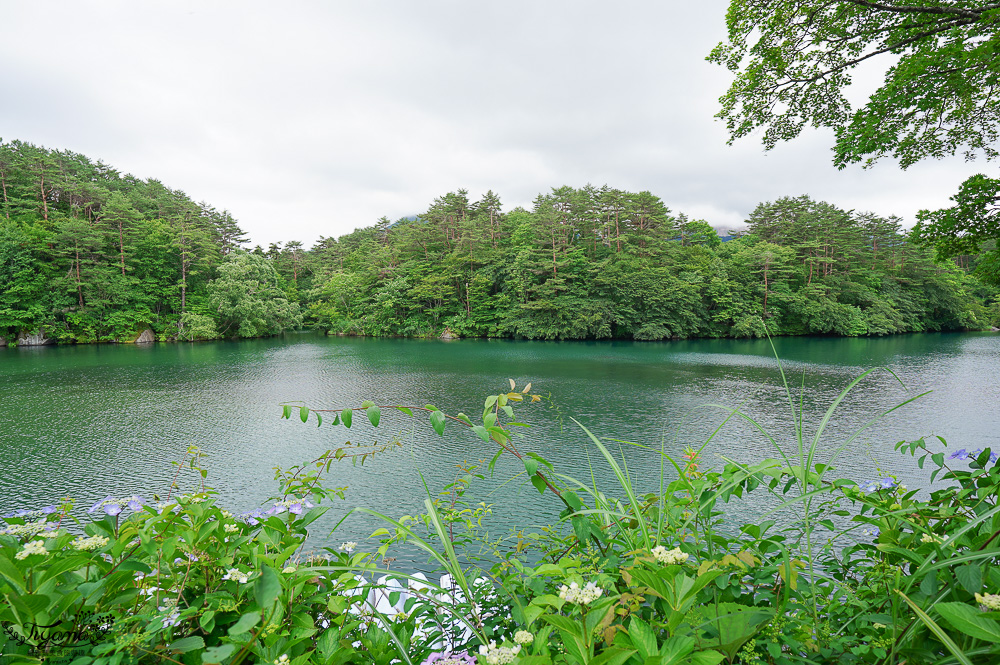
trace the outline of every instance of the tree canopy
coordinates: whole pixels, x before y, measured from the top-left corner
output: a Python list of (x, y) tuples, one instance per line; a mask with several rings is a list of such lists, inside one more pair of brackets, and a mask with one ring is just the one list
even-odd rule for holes
[[(796, 137), (806, 125), (835, 129), (834, 163), (841, 168), (854, 162), (869, 166), (886, 155), (897, 159), (904, 169), (927, 157), (996, 158), (1000, 126), (1000, 98), (996, 95), (1000, 76), (1000, 33), (1000, 3), (963, 0), (931, 0), (904, 2), (853, 0), (732, 0), (727, 16), (728, 40), (718, 45), (707, 58), (735, 73), (735, 80), (721, 100), (720, 118), (726, 121), (731, 141), (762, 129), (765, 149)], [(982, 243), (1000, 238), (1000, 180), (981, 175), (968, 179), (954, 198), (955, 207), (921, 214), (915, 237), (935, 247), (939, 258), (976, 253)], [(860, 108), (852, 108), (847, 91), (856, 68), (877, 57), (887, 68), (881, 85)]]

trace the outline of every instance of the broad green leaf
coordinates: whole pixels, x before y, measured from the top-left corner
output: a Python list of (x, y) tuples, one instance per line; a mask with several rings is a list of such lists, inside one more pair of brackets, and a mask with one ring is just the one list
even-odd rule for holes
[(532, 485), (538, 490), (540, 494), (544, 493), (546, 488), (546, 484), (545, 479), (538, 475), (534, 475), (530, 477)]
[(657, 638), (648, 624), (643, 621), (638, 617), (633, 615), (628, 628), (628, 634), (633, 645), (636, 649), (643, 662), (647, 659), (659, 653)]
[(361, 408), (363, 409), (367, 409), (371, 407), (371, 406), (375, 406), (375, 402), (374, 402), (370, 400), (364, 400), (361, 404)]
[(282, 418), (287, 419), (289, 419), (291, 414), (291, 406), (289, 405), (283, 405), (283, 411)]
[(228, 635), (233, 636), (248, 632), (261, 621), (261, 612), (252, 612), (242, 615), (241, 617), (237, 622), (228, 629)]
[(957, 630), (971, 637), (996, 643), (1000, 643), (1000, 624), (997, 620), (985, 617), (973, 607), (962, 603), (954, 602), (938, 603), (934, 607), (949, 624)]
[(443, 435), (446, 419), (445, 414), (439, 410), (433, 410), (430, 415), (430, 421), (433, 429), (439, 436)]
[(373, 427), (377, 427), (379, 423), (380, 419), (380, 410), (378, 406), (373, 405), (366, 408), (366, 412), (367, 416)]
[(480, 425), (472, 426), (472, 430), (485, 442), (489, 442), (490, 438), (489, 433), (486, 428)]
[(635, 650), (628, 650), (617, 647), (611, 647), (606, 649), (594, 658), (589, 661), (589, 665), (621, 665), (628, 661), (635, 652)]
[(401, 412), (407, 415), (412, 417), (413, 415), (412, 411), (410, 408), (401, 406), (397, 406), (393, 408), (395, 408)]
[(174, 641), (169, 644), (168, 649), (174, 653), (184, 653), (205, 647), (205, 643), (203, 638), (199, 636), (192, 636), (179, 639)]
[(304, 406), (299, 408), (299, 414), (300, 418), (303, 423), (307, 422), (309, 415), (309, 408)]
[(972, 563), (956, 567), (955, 572), (956, 578), (964, 589), (970, 593), (977, 593), (981, 591), (983, 583), (982, 568), (976, 564)]
[(534, 459), (530, 458), (525, 458), (524, 463), (525, 469), (529, 476), (533, 476), (536, 474), (538, 467), (538, 461)]
[(946, 647), (961, 665), (973, 665), (972, 662), (964, 652), (951, 638), (928, 614), (901, 591), (897, 589), (895, 593), (899, 594), (910, 607), (918, 617), (928, 628)]
[(261, 574), (255, 582), (254, 587), (255, 597), (259, 606), (264, 609), (271, 607), (281, 592), (281, 583), (278, 574), (268, 565), (261, 566)]
[(352, 424), (353, 412), (351, 408), (347, 408), (341, 411), (341, 418), (343, 423), (346, 428), (350, 428)]
[(202, 655), (202, 661), (203, 665), (219, 665), (235, 651), (237, 647), (233, 644), (223, 644), (221, 645), (207, 649)]

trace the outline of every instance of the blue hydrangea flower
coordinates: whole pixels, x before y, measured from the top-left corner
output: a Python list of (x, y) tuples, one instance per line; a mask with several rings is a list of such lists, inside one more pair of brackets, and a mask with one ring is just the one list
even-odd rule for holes
[(949, 455), (948, 459), (957, 459), (964, 460), (968, 458), (968, 453), (965, 448), (963, 448), (956, 451)]
[(886, 489), (890, 489), (896, 486), (896, 483), (894, 479), (890, 477), (886, 477), (878, 481), (882, 488)]
[(874, 481), (867, 481), (860, 486), (863, 491), (867, 493), (870, 493), (875, 491), (879, 488), (878, 484)]

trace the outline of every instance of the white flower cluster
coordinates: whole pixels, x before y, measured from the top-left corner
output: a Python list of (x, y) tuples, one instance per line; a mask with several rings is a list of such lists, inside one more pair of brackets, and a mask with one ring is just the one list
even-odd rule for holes
[(651, 555), (660, 563), (666, 565), (682, 564), (688, 562), (688, 555), (679, 548), (668, 550), (662, 546), (658, 546), (651, 550)]
[(921, 543), (941, 543), (941, 539), (930, 534), (923, 534), (921, 537)]
[(239, 531), (239, 527), (235, 524), (228, 524), (228, 523), (224, 525), (224, 531), (227, 533), (234, 533)]
[(339, 550), (345, 552), (349, 554), (354, 551), (357, 547), (358, 543), (354, 541), (348, 541), (339, 546)]
[(18, 552), (15, 556), (16, 559), (22, 560), (33, 554), (46, 554), (47, 551), (42, 540), (36, 540), (27, 543), (24, 545), (22, 550)]
[(247, 583), (250, 577), (251, 573), (248, 572), (244, 573), (237, 569), (233, 568), (228, 570), (222, 579), (225, 580), (234, 580), (240, 583)]
[(975, 599), (981, 606), (984, 611), (1000, 611), (1000, 594), (988, 594), (982, 595), (976, 592)]
[(488, 665), (505, 665), (513, 662), (515, 658), (521, 650), (521, 644), (513, 647), (501, 646), (497, 646), (495, 641), (491, 640), (489, 645), (482, 645), (478, 648), (480, 654)]
[(603, 590), (595, 585), (593, 582), (588, 582), (582, 589), (576, 582), (572, 582), (570, 586), (561, 585), (559, 592), (559, 597), (571, 603), (582, 605), (588, 604), (596, 600), (603, 594)]
[(284, 567), (281, 572), (285, 574), (290, 574), (296, 572), (297, 568), (293, 565), (289, 565), (285, 567)]
[(289, 656), (286, 654), (282, 654), (279, 658), (273, 661), (274, 665), (288, 665), (290, 662)]
[(60, 531), (57, 529), (50, 531), (42, 531), (37, 535), (41, 538), (54, 538), (60, 536)]
[(43, 520), (42, 521), (30, 522), (23, 524), (18, 524), (8, 525), (5, 529), (0, 530), (0, 534), (8, 535), (12, 535), (19, 538), (26, 537), (30, 538), (35, 536), (49, 525)]
[(514, 639), (515, 643), (522, 645), (531, 644), (534, 640), (534, 636), (531, 632), (524, 630), (520, 630), (515, 633)]
[(101, 548), (109, 542), (109, 538), (98, 535), (88, 537), (80, 536), (70, 544), (76, 549), (83, 551), (89, 551)]

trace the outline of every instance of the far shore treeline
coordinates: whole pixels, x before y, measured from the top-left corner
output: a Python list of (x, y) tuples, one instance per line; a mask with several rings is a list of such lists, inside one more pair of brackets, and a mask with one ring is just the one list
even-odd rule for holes
[(134, 341), (147, 328), (159, 339), (202, 339), (264, 336), (306, 324), (334, 333), (369, 335), (518, 337), (536, 339), (662, 339), (800, 334), (879, 335), (918, 331), (986, 329), (1000, 323), (997, 287), (977, 278), (977, 255), (935, 264), (932, 251), (910, 241), (898, 218), (849, 211), (800, 195), (758, 205), (749, 218), (746, 234), (720, 237), (709, 224), (669, 210), (655, 194), (591, 186), (558, 188), (537, 196), (531, 209), (502, 210), (500, 196), (491, 192), (472, 202), (463, 189), (437, 197), (423, 214), (393, 222), (386, 219), (338, 238), (322, 238), (309, 250), (296, 240), (246, 251), (246, 236), (232, 216), (151, 179), (141, 180), (79, 154), (13, 141), (0, 143), (0, 337), (9, 343), (29, 335), (64, 342)]

